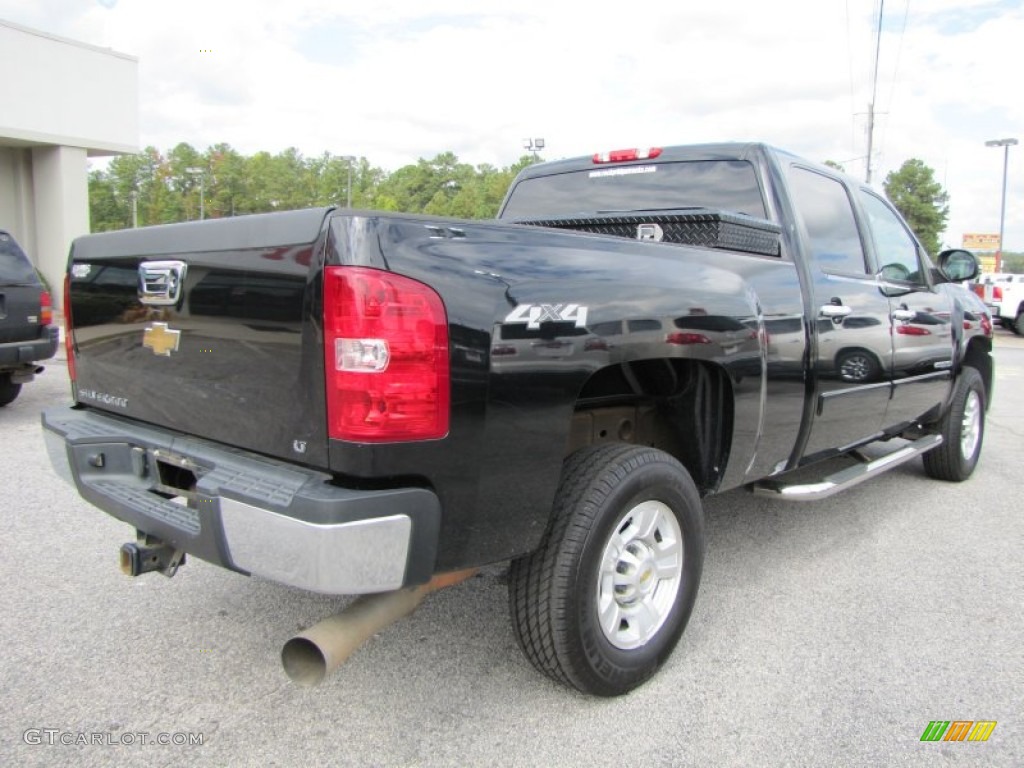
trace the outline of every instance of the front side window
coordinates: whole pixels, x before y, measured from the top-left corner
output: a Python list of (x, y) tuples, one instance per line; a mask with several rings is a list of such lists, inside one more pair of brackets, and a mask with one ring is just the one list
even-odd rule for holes
[(880, 270), (883, 277), (889, 280), (918, 283), (924, 282), (917, 244), (898, 217), (886, 203), (871, 193), (863, 191), (860, 195), (869, 220)]
[(836, 180), (806, 169), (795, 167), (790, 169), (789, 178), (792, 198), (807, 235), (813, 261), (823, 272), (862, 275), (867, 274), (863, 248), (856, 224), (850, 199), (844, 186)]

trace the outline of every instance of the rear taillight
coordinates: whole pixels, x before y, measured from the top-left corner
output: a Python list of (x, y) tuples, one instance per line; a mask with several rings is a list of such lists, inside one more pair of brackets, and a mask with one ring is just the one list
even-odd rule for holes
[(657, 158), (662, 152), (662, 148), (657, 148), (641, 149), (633, 148), (629, 149), (616, 150), (604, 153), (597, 153), (593, 155), (593, 163), (597, 164), (614, 163)]
[(667, 335), (665, 340), (667, 344), (678, 345), (697, 345), (710, 344), (713, 342), (703, 334), (684, 332), (672, 332)]
[(1003, 292), (1001, 286), (994, 286), (992, 293), (992, 301), (1002, 301), (1003, 297)]
[(65, 329), (65, 345), (68, 373), (72, 383), (76, 382), (76, 373), (73, 341), (72, 337), (73, 325), (71, 310), (70, 291), (70, 275), (65, 275), (64, 288), (63, 310)]
[(931, 331), (928, 330), (919, 326), (909, 325), (899, 325), (896, 329), (897, 335), (916, 336), (924, 336), (931, 335)]
[(51, 295), (48, 291), (42, 291), (40, 295), (40, 304), (41, 308), (40, 315), (40, 324), (46, 326), (51, 325), (53, 321), (53, 311)]
[(324, 275), (324, 334), (328, 427), (330, 438), (362, 442), (390, 442), (444, 438), (449, 428), (450, 379), (447, 320), (444, 305), (437, 293), (423, 283), (388, 272), (358, 267), (326, 267)]

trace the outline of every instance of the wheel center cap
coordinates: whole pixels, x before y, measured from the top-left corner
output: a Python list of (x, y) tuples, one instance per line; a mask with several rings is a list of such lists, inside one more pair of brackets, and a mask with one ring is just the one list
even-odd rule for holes
[(658, 582), (654, 558), (650, 548), (638, 541), (632, 541), (626, 549), (629, 556), (620, 561), (619, 573), (623, 576), (618, 593), (620, 603), (626, 605), (631, 604), (643, 599), (653, 591)]

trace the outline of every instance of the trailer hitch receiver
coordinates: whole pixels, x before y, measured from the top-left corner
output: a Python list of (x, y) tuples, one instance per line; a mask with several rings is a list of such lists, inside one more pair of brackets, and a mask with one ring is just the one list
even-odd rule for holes
[(153, 571), (157, 571), (168, 577), (174, 576), (178, 568), (186, 562), (186, 556), (184, 551), (173, 547), (156, 538), (140, 532), (136, 542), (125, 543), (120, 550), (120, 567), (123, 573), (130, 576), (136, 576)]

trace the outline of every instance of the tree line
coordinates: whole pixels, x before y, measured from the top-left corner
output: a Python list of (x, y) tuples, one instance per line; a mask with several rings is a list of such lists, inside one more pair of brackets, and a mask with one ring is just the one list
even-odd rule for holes
[(276, 154), (261, 151), (247, 157), (225, 143), (217, 144), (202, 152), (184, 142), (164, 154), (151, 145), (138, 154), (114, 157), (105, 170), (91, 170), (88, 176), (91, 230), (97, 232), (206, 218), (213, 218), (332, 205), (378, 210), (410, 212), (473, 219), (494, 218), (506, 191), (517, 173), (536, 159), (526, 154), (512, 165), (501, 169), (485, 164), (474, 166), (460, 162), (454, 153), (446, 152), (390, 172), (371, 164), (365, 157), (353, 158), (326, 153), (315, 157), (304, 157), (295, 147)]
[[(537, 159), (527, 154), (506, 168), (462, 163), (453, 152), (445, 152), (389, 172), (367, 160), (325, 153), (306, 158), (294, 147), (274, 155), (264, 151), (246, 157), (224, 142), (201, 152), (187, 143), (180, 143), (165, 154), (151, 146), (139, 154), (116, 156), (105, 170), (92, 170), (89, 175), (90, 227), (96, 232), (205, 218), (215, 218), (328, 205), (394, 211), (473, 219), (493, 218), (516, 173)], [(949, 212), (949, 196), (935, 179), (933, 170), (918, 159), (910, 159), (884, 179), (884, 191), (930, 253), (938, 253)], [(841, 170), (837, 163), (826, 163)]]

